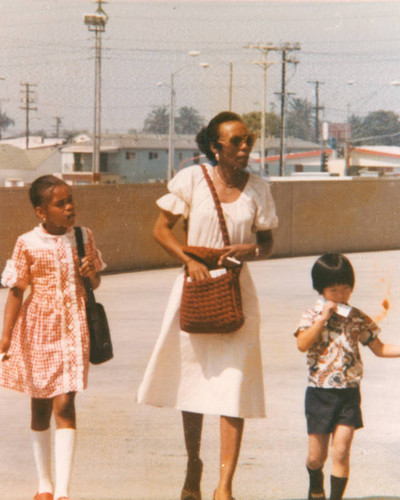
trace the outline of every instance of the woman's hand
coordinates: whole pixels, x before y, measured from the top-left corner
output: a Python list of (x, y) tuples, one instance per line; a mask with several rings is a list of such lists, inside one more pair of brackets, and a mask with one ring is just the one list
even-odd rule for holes
[(224, 247), (225, 253), (219, 258), (218, 265), (227, 265), (228, 268), (230, 264), (229, 261), (226, 261), (227, 257), (232, 257), (236, 259), (241, 261), (247, 258), (255, 256), (256, 252), (257, 245), (253, 244), (249, 244), (237, 244), (231, 245)]
[(193, 259), (189, 259), (186, 264), (188, 274), (192, 281), (199, 281), (205, 279), (210, 278), (210, 276), (208, 268), (203, 264)]

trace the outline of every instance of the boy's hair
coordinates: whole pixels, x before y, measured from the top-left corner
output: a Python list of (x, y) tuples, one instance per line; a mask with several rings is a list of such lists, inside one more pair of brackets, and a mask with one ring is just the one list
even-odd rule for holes
[(330, 286), (343, 284), (348, 285), (353, 289), (355, 282), (355, 277), (353, 268), (348, 258), (341, 254), (329, 253), (320, 257), (315, 263), (311, 271), (313, 287), (318, 293), (322, 294), (324, 289)]
[(29, 194), (30, 200), (34, 208), (35, 208), (43, 204), (46, 191), (52, 190), (57, 186), (64, 185), (68, 185), (65, 181), (55, 176), (51, 175), (45, 175), (36, 179), (31, 185), (29, 190)]

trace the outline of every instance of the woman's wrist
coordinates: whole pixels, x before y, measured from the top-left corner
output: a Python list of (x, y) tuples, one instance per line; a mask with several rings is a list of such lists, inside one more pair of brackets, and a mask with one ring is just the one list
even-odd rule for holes
[(182, 257), (183, 264), (187, 267), (192, 260), (189, 256), (185, 255), (184, 255), (183, 259)]

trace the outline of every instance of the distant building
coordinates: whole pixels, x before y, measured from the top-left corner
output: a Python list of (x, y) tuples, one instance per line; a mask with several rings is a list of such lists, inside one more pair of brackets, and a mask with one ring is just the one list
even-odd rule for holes
[(345, 143), (346, 141), (351, 139), (351, 126), (346, 123), (337, 123), (329, 122), (329, 136), (331, 139), (335, 139), (336, 143), (341, 145)]
[[(166, 180), (167, 174), (169, 140), (167, 135), (135, 134), (127, 135), (106, 135), (101, 137), (100, 156), (100, 164), (101, 182), (117, 182), (136, 183), (162, 181)], [(64, 146), (61, 150), (62, 158), (61, 162), (63, 175), (66, 179), (70, 177), (76, 179), (82, 178), (85, 183), (89, 179), (92, 168), (92, 155), (93, 147), (91, 139), (85, 136), (79, 136), (71, 144)], [(175, 171), (190, 163), (198, 162), (199, 152), (193, 136), (177, 135), (175, 139)]]
[[(321, 144), (292, 137), (285, 138), (284, 165), (284, 175), (290, 175), (295, 172), (307, 172), (309, 171), (316, 172), (321, 170)], [(279, 176), (280, 162), (280, 138), (268, 137), (265, 142), (265, 161), (266, 175), (275, 176)], [(249, 165), (250, 170), (258, 173), (260, 162), (260, 141), (258, 140), (255, 145), (251, 154), (251, 159)]]
[(49, 147), (25, 150), (11, 145), (0, 143), (0, 186), (19, 186), (31, 183), (33, 180), (42, 175), (60, 173), (61, 169), (61, 155), (57, 147)]

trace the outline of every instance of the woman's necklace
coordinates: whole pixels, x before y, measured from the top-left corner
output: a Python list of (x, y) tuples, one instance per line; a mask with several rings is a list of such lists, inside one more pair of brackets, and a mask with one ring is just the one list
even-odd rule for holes
[(218, 168), (218, 166), (216, 166), (215, 169), (216, 174), (219, 180), (223, 183), (227, 190), (227, 193), (230, 194), (232, 193), (233, 189), (238, 188), (237, 184), (235, 183), (227, 183), (222, 177), (219, 173)]

